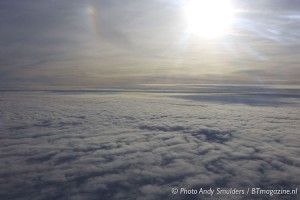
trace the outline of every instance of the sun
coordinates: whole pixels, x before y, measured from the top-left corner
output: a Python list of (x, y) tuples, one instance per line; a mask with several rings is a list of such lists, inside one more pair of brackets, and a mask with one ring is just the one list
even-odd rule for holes
[(185, 16), (186, 14), (188, 28), (188, 32), (204, 37), (209, 38), (213, 38), (221, 36), (227, 33), (229, 30), (233, 21), (234, 13), (233, 5), (231, 4), (230, 0), (190, 0), (184, 8)]

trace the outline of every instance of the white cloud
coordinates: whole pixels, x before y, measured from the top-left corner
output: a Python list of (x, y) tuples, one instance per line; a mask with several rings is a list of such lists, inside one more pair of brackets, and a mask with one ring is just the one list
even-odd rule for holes
[[(282, 95), (279, 100), (275, 95), (266, 99), (253, 95), (250, 104), (246, 101), (230, 102), (228, 96), (224, 95), (216, 98), (214, 94), (203, 96), (175, 98), (163, 94), (105, 93), (29, 93), (9, 93), (1, 92), (0, 139), (0, 195), (1, 199), (140, 199), (166, 199), (171, 198), (186, 199), (188, 196), (172, 196), (171, 187), (197, 188), (202, 187), (238, 187), (287, 188), (292, 189), (299, 186), (300, 169), (299, 146), (300, 141), (297, 132), (300, 128), (297, 122), (299, 121), (298, 99), (293, 97), (293, 103)], [(258, 199), (269, 199), (261, 195)], [(236, 197), (246, 199), (246, 195)]]

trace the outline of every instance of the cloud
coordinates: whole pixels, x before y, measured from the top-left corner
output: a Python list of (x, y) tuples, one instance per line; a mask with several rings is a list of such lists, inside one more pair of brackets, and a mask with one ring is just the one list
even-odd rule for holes
[[(65, 198), (76, 199), (196, 199), (214, 199), (218, 197), (177, 195), (171, 195), (171, 187), (198, 188), (221, 187), (228, 188), (235, 187), (243, 189), (250, 187), (259, 187), (267, 189), (294, 188), (299, 186), (300, 166), (298, 151), (299, 138), (297, 134), (299, 117), (296, 104), (287, 104), (260, 106), (244, 104), (226, 104), (199, 98), (195, 101), (171, 97), (162, 93), (155, 94), (131, 93), (72, 93), (26, 92), (22, 93), (2, 92), (0, 110), (2, 114), (0, 118), (1, 127), (0, 156), (0, 199), (61, 199)], [(242, 196), (237, 195), (236, 199), (269, 199), (269, 196)], [(296, 199), (298, 196), (277, 196), (281, 199)], [(300, 104), (297, 97), (293, 102)], [(270, 97), (269, 102), (277, 99)], [(223, 200), (227, 196), (220, 196)]]
[(234, 0), (235, 3), (241, 7), (249, 8), (254, 10), (267, 11), (272, 11), (276, 12), (281, 11), (298, 11), (300, 6), (299, 2), (291, 0), (258, 0), (250, 1)]
[(201, 101), (216, 102), (227, 104), (243, 104), (259, 106), (279, 106), (283, 104), (289, 104), (293, 105), (294, 103), (293, 101), (289, 101), (289, 99), (298, 98), (299, 96), (300, 95), (282, 94), (220, 94), (216, 95), (183, 95), (177, 96), (179, 98), (183, 98), (197, 101)]

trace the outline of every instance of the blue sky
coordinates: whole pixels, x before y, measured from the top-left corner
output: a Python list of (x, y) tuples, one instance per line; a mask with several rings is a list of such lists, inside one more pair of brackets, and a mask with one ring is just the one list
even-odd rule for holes
[(11, 1), (5, 0), (0, 2), (1, 27), (0, 34), (0, 89), (24, 88), (39, 89), (57, 88), (61, 89), (75, 88), (80, 89), (110, 87), (135, 87), (141, 84), (159, 84), (163, 83), (174, 84), (230, 83), (239, 84), (282, 84), (299, 85), (298, 79), (299, 75), (300, 31), (299, 27), (300, 17), (299, 13), (300, 3), (292, 0), (262, 0), (248, 1), (236, 0), (231, 2), (234, 8), (234, 18), (229, 31), (217, 38), (204, 38), (192, 33), (188, 32), (185, 7), (190, 1), (134, 0), (118, 1), (114, 0), (90, 1), (71, 0), (60, 1), (56, 0), (46, 1), (29, 0), (25, 1)]

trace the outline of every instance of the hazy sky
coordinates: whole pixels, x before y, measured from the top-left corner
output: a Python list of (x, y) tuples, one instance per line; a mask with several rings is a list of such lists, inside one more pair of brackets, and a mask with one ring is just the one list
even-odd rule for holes
[[(1, 0), (0, 7), (0, 89), (17, 88), (77, 88), (130, 87), (142, 84), (167, 83), (187, 83), (191, 84), (212, 83), (263, 84), (299, 84), (300, 72), (299, 68), (300, 60), (300, 1), (290, 0), (236, 0), (231, 2), (233, 9), (233, 16), (231, 25), (226, 32), (216, 38), (204, 37), (192, 32), (188, 31), (187, 8), (189, 1), (179, 0), (112, 0), (87, 1), (83, 0), (25, 0)], [(216, 2), (216, 11), (210, 7), (209, 13), (220, 12)], [(208, 19), (207, 23), (216, 23)], [(194, 19), (200, 21), (204, 19)]]

